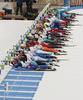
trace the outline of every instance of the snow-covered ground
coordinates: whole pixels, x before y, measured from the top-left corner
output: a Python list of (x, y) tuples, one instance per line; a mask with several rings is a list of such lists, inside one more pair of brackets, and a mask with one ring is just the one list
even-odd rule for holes
[[(23, 21), (19, 20), (21, 21), (17, 20), (0, 20), (0, 61), (5, 59), (5, 58), (7, 55), (7, 51), (8, 51), (13, 48), (13, 45), (16, 45), (20, 39), (20, 35), (24, 35), (27, 31), (29, 26), (30, 27), (32, 25), (33, 21), (29, 21), (21, 20)], [(5, 70), (2, 70), (1, 72), (2, 74), (0, 76), (0, 84), (2, 80), (10, 69), (12, 67), (8, 66), (5, 66)]]
[[(82, 63), (83, 57), (83, 45), (82, 47), (83, 41), (83, 26), (73, 26), (70, 28), (74, 29), (71, 31), (73, 35), (71, 37), (75, 39), (71, 39), (69, 40), (74, 42), (66, 42), (66, 44), (70, 44), (72, 45), (74, 44), (78, 46), (74, 47), (65, 47), (64, 50), (66, 50), (68, 55), (62, 56), (58, 56), (58, 58), (70, 59), (70, 61), (63, 61), (58, 64), (60, 64), (60, 68), (56, 67), (57, 69), (57, 71), (47, 72), (44, 73), (44, 76), (42, 80), (39, 85), (39, 87), (37, 91), (33, 100), (80, 100), (78, 99), (83, 100), (83, 93), (82, 95), (83, 89), (83, 61)], [(20, 35), (22, 35), (27, 31), (27, 27), (32, 25), (32, 21), (18, 21), (4, 20), (0, 20), (0, 60), (2, 60), (4, 59), (6, 55), (8, 50), (12, 48), (18, 41), (20, 39)], [(83, 25), (83, 16), (77, 16), (77, 19), (80, 21), (73, 24), (81, 24)], [(71, 11), (73, 12), (79, 13), (83, 14), (83, 9), (80, 9), (76, 10)], [(3, 71), (2, 72), (2, 76), (0, 74), (0, 79), (1, 81), (2, 77), (5, 73), (9, 67), (8, 67)]]
[[(59, 56), (59, 58), (66, 58), (71, 60), (69, 61), (64, 61), (60, 62), (60, 68), (55, 67), (57, 68), (57, 71), (53, 72), (45, 72), (43, 79), (40, 84), (38, 89), (33, 100), (80, 100), (78, 99), (83, 100), (83, 16), (77, 16), (77, 20), (79, 20), (79, 22), (75, 22), (74, 24), (82, 24), (82, 26), (74, 26), (70, 27), (74, 30), (71, 31), (73, 35), (71, 37), (75, 39), (71, 39), (69, 40), (74, 42), (66, 42), (66, 44), (70, 44), (72, 45), (74, 44), (78, 46), (75, 47), (65, 47), (64, 50), (66, 50), (68, 55), (63, 56)], [(83, 14), (83, 9), (80, 9), (71, 11), (72, 12), (79, 13)]]

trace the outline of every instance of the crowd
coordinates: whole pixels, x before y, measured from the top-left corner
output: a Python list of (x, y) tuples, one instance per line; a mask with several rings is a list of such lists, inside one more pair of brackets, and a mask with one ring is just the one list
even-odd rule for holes
[(57, 62), (61, 61), (57, 58), (57, 55), (67, 55), (67, 52), (63, 50), (60, 49), (64, 47), (65, 46), (69, 47), (67, 46), (69, 45), (65, 44), (65, 41), (69, 41), (70, 37), (68, 36), (72, 34), (70, 33), (69, 24), (70, 26), (71, 22), (74, 22), (75, 14), (76, 13), (70, 13), (62, 11), (61, 12), (58, 8), (55, 8), (51, 9), (47, 12), (46, 16), (42, 17), (38, 22), (33, 30), (27, 34), (23, 34), (25, 35), (21, 37), (21, 39), (17, 45), (13, 47), (13, 49), (9, 52), (9, 56), (11, 59), (9, 58), (9, 65), (11, 65), (17, 68), (20, 67), (25, 68), (31, 70), (56, 70), (55, 66), (58, 66), (59, 68), (59, 65), (57, 65)]
[[(22, 8), (23, 3), (26, 2), (27, 10), (27, 12), (30, 12), (28, 13), (32, 12), (32, 6), (33, 2), (36, 2), (32, 0), (11, 0), (12, 2), (15, 1), (16, 3), (17, 8), (16, 11), (16, 15), (18, 15), (19, 8), (20, 10), (20, 14), (23, 15)], [(4, 2), (9, 2), (9, 0), (4, 0)]]
[[(22, 15), (23, 14), (22, 9), (23, 2), (26, 2), (27, 10), (27, 12), (31, 13), (32, 11), (32, 5), (34, 1), (36, 4), (36, 0), (15, 0), (11, 0), (13, 2), (14, 1), (16, 2), (17, 9), (16, 10), (16, 15), (18, 15), (19, 7), (20, 9), (20, 14)], [(68, 6), (68, 0), (63, 0), (64, 4), (64, 6)], [(5, 0), (3, 1), (5, 2), (9, 2), (10, 0)]]

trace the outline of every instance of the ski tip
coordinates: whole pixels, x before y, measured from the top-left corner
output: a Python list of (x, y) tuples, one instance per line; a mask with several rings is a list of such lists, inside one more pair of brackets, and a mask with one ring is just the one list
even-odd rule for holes
[(70, 59), (67, 60), (70, 61)]

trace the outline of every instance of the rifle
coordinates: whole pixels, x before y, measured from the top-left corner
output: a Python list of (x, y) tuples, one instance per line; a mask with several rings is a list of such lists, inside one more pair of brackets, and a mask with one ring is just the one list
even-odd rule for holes
[(78, 22), (78, 20), (74, 20), (71, 18), (64, 18), (66, 19), (62, 18), (62, 20), (70, 22), (70, 21), (77, 22)]
[(78, 45), (76, 45), (65, 45), (65, 47), (74, 47)]
[(56, 62), (65, 61), (69, 61), (69, 59), (56, 59)]
[(82, 24), (69, 24), (69, 26), (83, 26)]
[(76, 15), (83, 16), (83, 14), (74, 13), (70, 13)]
[[(67, 52), (65, 51), (59, 50), (59, 52), (54, 52), (55, 55), (67, 55)], [(64, 54), (61, 54), (62, 52)], [(60, 51), (61, 53), (59, 53)]]
[(63, 54), (55, 52), (53, 53), (56, 55), (66, 55), (68, 54)]

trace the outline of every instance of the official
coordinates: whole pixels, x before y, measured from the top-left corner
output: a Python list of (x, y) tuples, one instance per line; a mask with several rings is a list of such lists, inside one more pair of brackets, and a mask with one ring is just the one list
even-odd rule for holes
[(70, 0), (64, 0), (64, 6), (68, 6), (68, 1)]
[(20, 9), (20, 13), (22, 16), (22, 6), (23, 0), (14, 0), (18, 3), (16, 4), (17, 6), (16, 15), (18, 15), (19, 7)]
[(5, 3), (6, 1), (9, 2), (9, 0), (4, 0)]
[(27, 7), (27, 12), (30, 12), (28, 13), (32, 12), (32, 0), (25, 0)]

